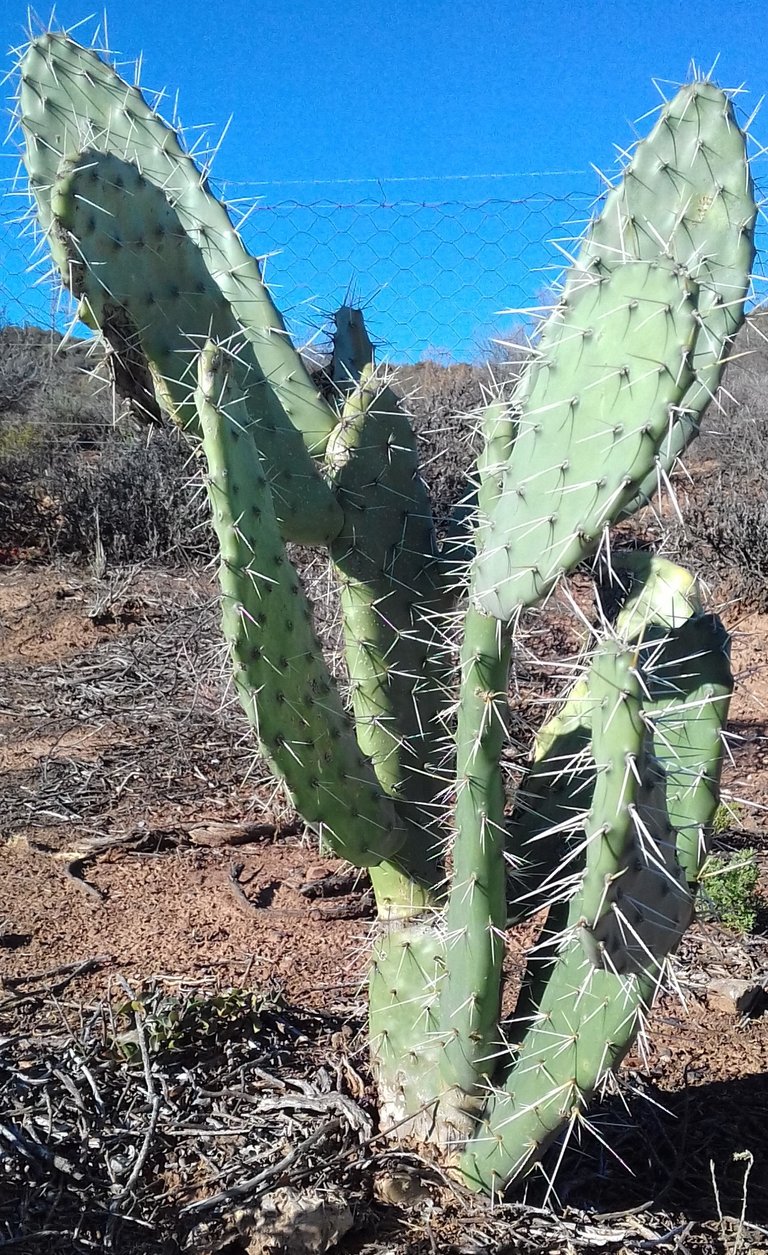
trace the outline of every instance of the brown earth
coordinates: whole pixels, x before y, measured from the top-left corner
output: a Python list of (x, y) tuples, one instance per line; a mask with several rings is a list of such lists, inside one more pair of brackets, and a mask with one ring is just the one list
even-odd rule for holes
[[(0, 587), (0, 776), (5, 782), (0, 814), (0, 1028), (30, 1031), (40, 1010), (40, 990), (52, 991), (69, 1005), (106, 1001), (157, 984), (168, 989), (279, 989), (286, 1004), (359, 1027), (364, 1007), (362, 975), (371, 908), (365, 877), (318, 853), (253, 753), (246, 727), (227, 692), (211, 576), (194, 572), (134, 570), (99, 582), (79, 569), (21, 566), (3, 571)], [(636, 1206), (679, 1225), (680, 1245), (658, 1244), (663, 1251), (768, 1250), (768, 1013), (731, 1014), (708, 995), (713, 980), (735, 978), (768, 983), (768, 937), (738, 938), (712, 923), (699, 922), (685, 940), (675, 968), (682, 1000), (666, 994), (652, 1014), (646, 1050), (631, 1056), (621, 1081), (625, 1114), (613, 1099), (596, 1115), (597, 1150), (568, 1152), (558, 1187), (560, 1204), (625, 1215)], [(726, 611), (738, 681), (731, 722), (731, 759), (724, 776), (724, 793), (742, 801), (735, 826), (723, 838), (728, 849), (756, 847), (768, 894), (768, 847), (764, 819), (768, 798), (768, 676), (765, 665), (766, 617)], [(758, 1228), (740, 1231), (740, 1248), (718, 1218), (715, 1185), (722, 1210), (738, 1217), (746, 1172), (746, 1219)], [(415, 1220), (407, 1224), (410, 1244), (367, 1249), (438, 1249)], [(509, 974), (517, 970), (526, 936), (510, 935)], [(441, 1249), (463, 1249), (445, 1213)], [(631, 1249), (601, 1240), (593, 1249)], [(570, 1250), (593, 1248), (572, 1235)]]

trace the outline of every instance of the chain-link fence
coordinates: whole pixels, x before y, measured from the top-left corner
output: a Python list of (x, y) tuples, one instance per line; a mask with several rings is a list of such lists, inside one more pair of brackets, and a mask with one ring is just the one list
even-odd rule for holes
[[(401, 363), (433, 358), (444, 362), (475, 361), (488, 356), (491, 340), (511, 334), (522, 315), (501, 311), (526, 308), (539, 300), (563, 265), (558, 243), (579, 234), (590, 211), (590, 197), (584, 193), (532, 193), (519, 198), (463, 200), (364, 199), (342, 203), (330, 200), (254, 200), (251, 189), (239, 186), (236, 206), (250, 196), (251, 208), (241, 231), (251, 251), (265, 258), (265, 274), (279, 306), (298, 344), (322, 339), (334, 308), (347, 298), (366, 307), (370, 332), (382, 346), (382, 356)], [(26, 201), (9, 193), (0, 199), (0, 322), (63, 330), (73, 310), (65, 298), (47, 278), (48, 259), (25, 215)]]
[[(478, 407), (489, 379), (484, 363), (505, 355), (493, 341), (513, 336), (525, 314), (500, 312), (541, 302), (564, 263), (560, 247), (581, 230), (591, 208), (587, 193), (441, 198), (331, 198), (309, 201), (254, 199), (254, 187), (224, 188), (234, 218), (251, 201), (240, 228), (251, 253), (264, 258), (264, 273), (297, 344), (323, 356), (334, 310), (345, 300), (362, 306), (380, 358), (402, 367), (398, 381), (421, 439), (422, 462), (439, 518), (463, 494), (471, 424), (465, 417)], [(88, 329), (76, 323), (66, 353), (58, 352), (59, 336), (74, 316), (73, 302), (51, 281), (48, 251), (29, 216), (26, 195), (0, 194), (0, 400), (0, 550), (67, 554), (104, 552), (110, 561), (147, 560), (181, 550), (188, 557), (202, 517), (187, 463), (187, 450), (171, 430), (153, 433), (152, 440), (113, 419), (125, 409), (110, 387), (99, 388), (89, 372), (101, 355), (89, 356)]]
[[(494, 184), (482, 180), (448, 184), (470, 194), (460, 199), (389, 199), (385, 194), (361, 199), (272, 199), (260, 185), (240, 184), (221, 188), (236, 216), (243, 214), (242, 236), (253, 254), (264, 258), (264, 273), (297, 344), (324, 343), (333, 310), (346, 299), (365, 307), (370, 333), (381, 346), (382, 356), (398, 364), (430, 359), (446, 362), (476, 362), (494, 356), (493, 340), (512, 337), (525, 318), (521, 311), (548, 301), (548, 293), (591, 214), (595, 198), (586, 190), (536, 191), (517, 196), (482, 195)], [(73, 306), (51, 279), (47, 247), (38, 239), (25, 192), (0, 191), (0, 325), (29, 325), (62, 331), (72, 318)], [(444, 182), (418, 184), (419, 192), (444, 188)], [(758, 225), (759, 252), (765, 230), (762, 219)], [(758, 280), (756, 300), (766, 296)], [(551, 185), (565, 182), (552, 176)], [(534, 176), (525, 176), (526, 189)]]
[[(498, 363), (510, 357), (502, 345), (524, 325), (526, 308), (551, 302), (551, 289), (594, 207), (588, 190), (526, 192), (520, 196), (434, 197), (298, 200), (253, 199), (255, 187), (228, 188), (235, 212), (251, 197), (250, 212), (240, 228), (250, 251), (263, 258), (266, 277), (299, 347), (314, 343), (322, 356), (333, 311), (343, 300), (364, 306), (371, 335), (380, 343), (379, 357), (399, 366), (396, 384), (406, 398), (420, 442), (422, 465), (438, 519), (444, 518), (465, 490), (465, 474), (473, 459), (468, 436), (490, 377), (499, 378)], [(59, 336), (73, 316), (72, 302), (50, 280), (46, 245), (37, 238), (24, 196), (0, 195), (0, 554), (86, 554), (119, 563), (197, 555), (206, 556), (200, 497), (189, 475), (187, 448), (171, 427), (148, 439), (128, 423), (114, 423), (121, 401), (110, 386), (99, 389), (89, 372), (101, 355), (89, 356), (88, 331), (78, 323), (66, 353), (57, 352)], [(764, 332), (753, 323), (754, 337), (741, 343), (747, 358), (734, 363), (727, 385), (739, 402), (740, 425), (728, 417), (728, 456), (740, 509), (733, 509), (728, 482), (689, 508), (688, 517), (714, 558), (749, 571), (764, 598), (764, 572), (757, 559), (745, 565), (739, 545), (754, 553), (765, 552)], [(764, 299), (765, 226), (758, 225), (758, 260), (753, 301)], [(717, 466), (723, 434), (712, 448), (711, 464)], [(742, 505), (746, 498), (755, 506), (747, 521)], [(745, 499), (742, 480), (754, 485)]]

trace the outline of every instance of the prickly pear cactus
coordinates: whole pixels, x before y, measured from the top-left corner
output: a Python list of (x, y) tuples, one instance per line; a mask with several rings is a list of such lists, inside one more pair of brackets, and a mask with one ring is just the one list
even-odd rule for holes
[[(500, 391), (485, 408), (473, 503), (456, 511), (462, 534), (439, 544), (408, 417), (375, 357), (360, 311), (342, 306), (336, 317), (329, 402), (315, 389), (253, 260), (177, 136), (105, 60), (63, 35), (49, 33), (32, 42), (21, 63), (19, 112), (32, 197), (56, 266), (90, 326), (99, 328), (150, 421), (167, 411), (188, 435), (203, 468), (220, 552), (222, 619), (238, 695), (265, 756), (306, 820), (337, 853), (370, 872), (380, 914), (370, 962), (370, 1046), (383, 1129), (402, 1139), (428, 1143), (474, 1188), (498, 1193), (518, 1181), (562, 1133), (583, 1121), (588, 1100), (631, 1047), (688, 922), (716, 805), (731, 681), (725, 628), (704, 608), (695, 577), (654, 555), (605, 544), (609, 527), (649, 500), (697, 430), (744, 315), (756, 214), (745, 147), (730, 98), (710, 82), (692, 81), (668, 102), (587, 231), (554, 309), (512, 391)], [(604, 592), (575, 680), (532, 744), (526, 774), (511, 798), (502, 773), (511, 680), (521, 619), (595, 554)], [(323, 658), (308, 602), (286, 547), (288, 539), (326, 547), (338, 583), (349, 675), (348, 696), (342, 698)], [(501, 993), (506, 930), (534, 914), (543, 920), (512, 1017), (502, 1020)]]

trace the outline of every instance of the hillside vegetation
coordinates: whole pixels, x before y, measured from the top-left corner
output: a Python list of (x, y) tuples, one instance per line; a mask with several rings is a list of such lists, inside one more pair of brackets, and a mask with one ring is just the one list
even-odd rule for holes
[[(71, 557), (111, 564), (208, 560), (213, 552), (205, 525), (206, 509), (191, 448), (170, 424), (163, 428), (140, 426), (130, 415), (128, 404), (114, 393), (99, 345), (30, 327), (0, 329), (0, 556), (4, 562)], [(753, 318), (739, 337), (718, 404), (710, 406), (701, 436), (673, 480), (684, 524), (665, 493), (661, 498), (669, 555), (695, 562), (719, 599), (735, 598), (756, 609), (768, 609), (768, 351), (762, 319)], [(474, 428), (486, 386), (505, 367), (423, 362), (395, 371), (396, 388), (407, 401), (422, 447), (422, 471), (431, 491), (437, 518), (443, 520), (465, 490), (475, 451)], [(636, 535), (659, 537), (661, 530), (652, 510), (647, 510), (631, 526)]]

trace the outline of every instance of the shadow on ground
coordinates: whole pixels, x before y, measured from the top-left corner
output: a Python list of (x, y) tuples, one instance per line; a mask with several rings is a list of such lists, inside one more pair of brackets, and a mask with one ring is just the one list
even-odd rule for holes
[[(592, 1114), (593, 1137), (588, 1134), (565, 1151), (558, 1173), (556, 1188), (560, 1204), (613, 1215), (632, 1209), (678, 1213), (695, 1221), (718, 1220), (718, 1203), (723, 1215), (740, 1216), (746, 1197), (746, 1218), (754, 1224), (768, 1228), (768, 1072), (726, 1081), (689, 1086), (671, 1093), (630, 1076), (622, 1077), (622, 1094), (611, 1098)], [(536, 1183), (529, 1190), (529, 1202), (542, 1200), (547, 1188)], [(549, 1156), (548, 1166), (551, 1170), (559, 1151)]]

